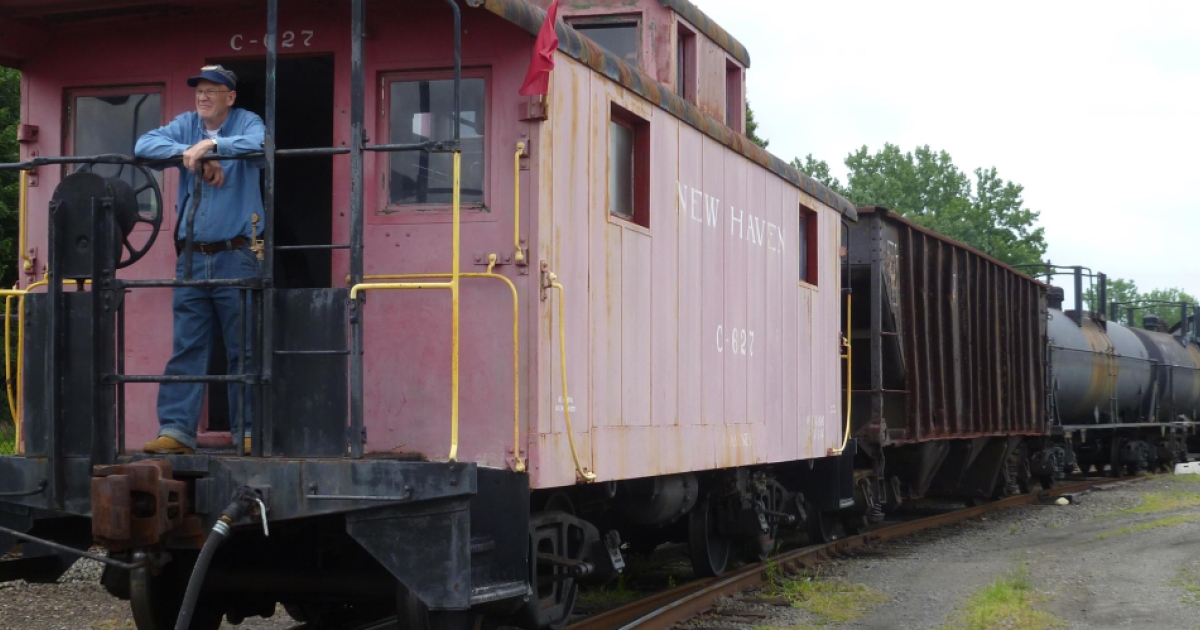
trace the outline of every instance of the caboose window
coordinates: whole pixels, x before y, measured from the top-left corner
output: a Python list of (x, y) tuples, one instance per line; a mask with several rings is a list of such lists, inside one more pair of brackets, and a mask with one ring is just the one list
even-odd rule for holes
[(569, 24), (575, 29), (633, 67), (640, 67), (640, 32), (639, 23), (636, 18), (617, 18), (607, 17), (598, 19), (585, 19), (569, 20)]
[(743, 85), (742, 68), (728, 58), (726, 64), (726, 123), (729, 128), (739, 133), (744, 133), (745, 117), (743, 111), (744, 99), (742, 89)]
[(609, 134), (608, 203), (610, 215), (635, 223), (643, 227), (649, 227), (649, 122), (613, 103), (610, 117)]
[(696, 56), (697, 41), (696, 34), (681, 22), (677, 29), (676, 69), (676, 91), (678, 95), (694, 105), (697, 101), (697, 73)]
[[(136, 141), (143, 134), (162, 125), (162, 105), (161, 87), (148, 86), (143, 88), (91, 89), (74, 90), (68, 93), (69, 121), (66, 154), (73, 155), (122, 154), (133, 155)], [(107, 177), (121, 177), (136, 188), (146, 183), (142, 174), (132, 167), (117, 165), (94, 165), (95, 172)], [(151, 214), (155, 212), (149, 195), (142, 195), (139, 210), (144, 214)]]
[(815, 287), (818, 283), (818, 251), (817, 242), (818, 230), (817, 226), (818, 216), (816, 212), (811, 209), (800, 207), (798, 231), (799, 261), (799, 280)]
[[(432, 79), (404, 80), (397, 77), (387, 82), (389, 143), (404, 144), (451, 140), (453, 136), (453, 81), (449, 79)], [(391, 153), (388, 175), (389, 206), (445, 206), (452, 203), (453, 154), (408, 151)], [(484, 202), (486, 113), (485, 106), (485, 79), (463, 77), (461, 85), (461, 105), (460, 130), (462, 143), (461, 200), (462, 205), (482, 206)]]

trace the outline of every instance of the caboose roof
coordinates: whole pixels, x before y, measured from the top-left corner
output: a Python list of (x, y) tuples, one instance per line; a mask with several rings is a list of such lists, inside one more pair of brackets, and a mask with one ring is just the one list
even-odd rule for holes
[[(856, 207), (843, 197), (759, 146), (745, 136), (732, 130), (721, 121), (705, 113), (641, 70), (630, 65), (560, 20), (556, 26), (559, 43), (559, 50), (672, 114), (698, 130), (790, 182), (853, 221), (858, 217)], [(545, 11), (528, 0), (466, 0), (469, 6), (482, 7), (529, 32), (536, 35), (545, 19)], [(666, 5), (687, 0), (659, 0)]]

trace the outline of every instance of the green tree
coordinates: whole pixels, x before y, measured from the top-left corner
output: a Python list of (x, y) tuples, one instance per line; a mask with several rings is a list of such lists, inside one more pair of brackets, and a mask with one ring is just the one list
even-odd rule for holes
[[(18, 224), (19, 176), (14, 171), (0, 172), (0, 286), (9, 287), (16, 283), (19, 255), (16, 251)], [(20, 122), (20, 75), (18, 71), (10, 68), (0, 68), (0, 162), (14, 162), (18, 160), (17, 126)], [(12, 453), (14, 448), (15, 430), (8, 404), (0, 402), (0, 453)]]
[[(1135, 281), (1110, 276), (1107, 280), (1107, 300), (1110, 305), (1114, 303), (1129, 304), (1136, 302), (1142, 298)], [(1099, 306), (1097, 292), (1099, 287), (1092, 285), (1085, 288), (1084, 297), (1085, 309), (1090, 312), (1096, 312)], [(1073, 281), (1070, 276), (1060, 276), (1056, 279), (1051, 278), (1052, 282), (1066, 289)], [(1124, 322), (1124, 311), (1122, 310), (1120, 316), (1121, 321)], [(1105, 316), (1109, 315), (1106, 310)]]
[(823, 160), (816, 160), (810, 152), (803, 160), (795, 158), (791, 161), (790, 165), (795, 168), (808, 175), (825, 186), (838, 193), (846, 197), (846, 191), (839, 180), (831, 174), (831, 170), (827, 162)]
[(873, 154), (865, 145), (844, 159), (849, 172), (845, 187), (831, 185), (839, 183), (829, 175), (828, 165), (809, 156), (803, 161), (793, 159), (793, 165), (829, 185), (858, 206), (884, 206), (927, 228), (968, 245), (1009, 264), (1039, 263), (1046, 250), (1044, 228), (1034, 227), (1039, 213), (1024, 207), (1022, 186), (1000, 178), (995, 168), (974, 170), (974, 178), (957, 167), (948, 153), (922, 146), (911, 152), (904, 152), (897, 146), (889, 143)]
[[(1144, 315), (1149, 314), (1156, 315), (1171, 328), (1181, 321), (1180, 302), (1194, 306), (1199, 303), (1195, 297), (1178, 288), (1154, 289), (1147, 292), (1140, 292), (1135, 282), (1121, 278), (1108, 278), (1107, 297), (1109, 304), (1119, 304), (1118, 320), (1122, 323), (1126, 322), (1127, 308), (1131, 307), (1135, 308), (1133, 326), (1142, 328)], [(1088, 310), (1094, 311), (1097, 303), (1094, 288), (1089, 288), (1085, 294), (1085, 300)]]
[[(16, 171), (0, 172), (0, 253), (0, 286), (11, 287), (16, 281), (19, 252), (14, 251), (17, 245), (19, 177)], [(20, 72), (10, 68), (0, 68), (0, 162), (14, 162), (18, 160), (17, 128), (20, 122)]]
[(748, 100), (746, 101), (745, 124), (746, 136), (753, 142), (764, 149), (769, 145), (769, 141), (758, 136), (757, 132), (758, 124), (755, 119), (753, 111)]
[[(1155, 289), (1142, 294), (1141, 299), (1148, 304), (1140, 313), (1141, 315), (1150, 314), (1156, 315), (1170, 327), (1177, 325), (1181, 320), (1181, 315), (1179, 303), (1186, 303), (1193, 306), (1198, 303), (1196, 298), (1179, 288), (1168, 288), (1166, 289)], [(1141, 316), (1136, 320), (1141, 326)], [(1159, 302), (1168, 302), (1171, 304), (1163, 304)]]

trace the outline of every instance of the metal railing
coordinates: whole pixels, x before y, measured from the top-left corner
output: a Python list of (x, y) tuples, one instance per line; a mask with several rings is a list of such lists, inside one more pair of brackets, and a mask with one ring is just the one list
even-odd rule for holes
[[(273, 403), (269, 389), (273, 376), (275, 251), (349, 249), (350, 398), (346, 456), (359, 459), (364, 453), (364, 298), (366, 292), (381, 290), (449, 290), (451, 298), (451, 441), (448, 457), (452, 461), (458, 458), (459, 416), (459, 371), (461, 280), (465, 278), (491, 278), (505, 281), (513, 295), (513, 411), (514, 469), (525, 470), (520, 448), (519, 307), (516, 285), (489, 265), (487, 273), (464, 273), (461, 268), (461, 12), (455, 0), (444, 0), (454, 14), (453, 139), (404, 144), (367, 144), (365, 131), (366, 87), (364, 60), (366, 0), (351, 0), (351, 146), (276, 149), (277, 44), (279, 0), (266, 0), (267, 12), (264, 141), (262, 152), (230, 156), (207, 155), (208, 160), (264, 160), (262, 259), (257, 276), (242, 279), (202, 280), (190, 278), (194, 224), (201, 195), (197, 194), (187, 213), (183, 252), (185, 277), (166, 280), (124, 280), (111, 275), (93, 287), (93, 292), (120, 294), (134, 288), (227, 287), (240, 289), (242, 320), (242, 354), (238, 374), (189, 376), (124, 375), (124, 300), (116, 307), (116, 370), (102, 372), (96, 391), (115, 386), (115, 439), (118, 452), (123, 452), (125, 429), (124, 386), (129, 383), (195, 382), (240, 384), (239, 397), (255, 395), (250, 410), (252, 455), (270, 455), (269, 437), (273, 429)], [(452, 259), (449, 273), (364, 276), (364, 157), (366, 153), (418, 152), (453, 153)], [(351, 177), (349, 243), (275, 246), (275, 182), (277, 158), (349, 155)], [(19, 310), (16, 378), (7, 384), (10, 405), (19, 426), (22, 413), (22, 369), (25, 295), (35, 287), (49, 285), (52, 314), (61, 297), (62, 281), (52, 274), (24, 290), (4, 291), (6, 311), (16, 297)], [(20, 163), (0, 165), (0, 169), (26, 172), (40, 166), (71, 164), (133, 164), (156, 167), (176, 165), (181, 159), (147, 160), (111, 155), (39, 157)], [(519, 167), (524, 148), (521, 144), (514, 158), (514, 258), (519, 264), (526, 259), (520, 234)], [(238, 404), (234, 443), (238, 454), (244, 454), (241, 437), (246, 425), (245, 404)], [(51, 458), (57, 460), (58, 441), (50, 437)], [(53, 375), (58, 350), (51, 349), (49, 358)], [(320, 351), (290, 350), (282, 354), (314, 354)], [(416, 282), (423, 278), (446, 278), (446, 282)], [(22, 228), (20, 241), (24, 260), (26, 246)], [(97, 463), (110, 458), (97, 451)], [(6, 356), (6, 369), (10, 369), (12, 356)], [(196, 176), (195, 187), (199, 189), (202, 181)], [(377, 282), (394, 278), (404, 282)]]

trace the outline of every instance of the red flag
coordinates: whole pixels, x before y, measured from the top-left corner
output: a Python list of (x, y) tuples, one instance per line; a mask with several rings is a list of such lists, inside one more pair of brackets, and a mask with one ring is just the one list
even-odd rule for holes
[(554, 0), (547, 10), (546, 19), (542, 26), (534, 43), (531, 61), (526, 78), (519, 92), (522, 95), (548, 95), (550, 73), (554, 66), (554, 54), (558, 47), (559, 41), (555, 29), (559, 0)]

